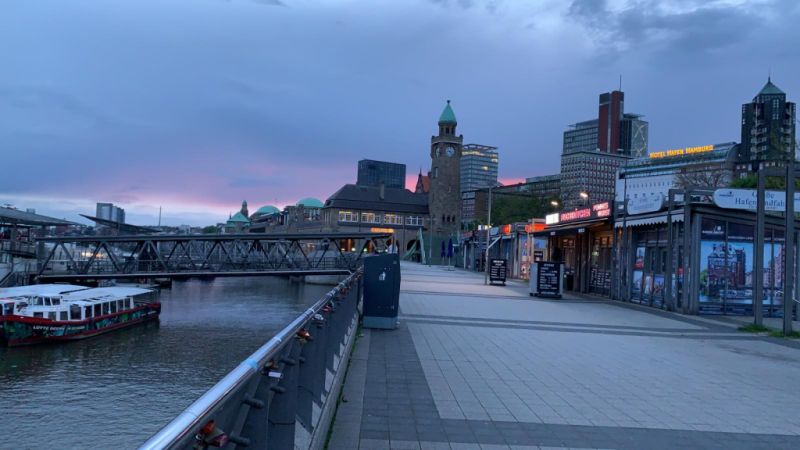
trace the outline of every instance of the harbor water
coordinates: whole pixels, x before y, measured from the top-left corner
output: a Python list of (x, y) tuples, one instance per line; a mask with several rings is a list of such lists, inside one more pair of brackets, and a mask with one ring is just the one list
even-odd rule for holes
[(55, 448), (85, 449), (134, 448), (163, 426), (234, 367), (332, 287), (296, 282), (276, 277), (253, 277), (175, 282), (172, 288), (161, 290), (162, 313), (159, 321), (141, 325), (85, 340), (64, 344), (0, 349), (0, 449)]

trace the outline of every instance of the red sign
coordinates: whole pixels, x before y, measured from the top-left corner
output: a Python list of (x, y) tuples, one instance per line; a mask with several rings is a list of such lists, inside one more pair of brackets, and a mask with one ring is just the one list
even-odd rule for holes
[(532, 224), (528, 223), (530, 224), (525, 224), (525, 232), (528, 233), (533, 233), (535, 232), (544, 230), (546, 225), (543, 223), (534, 223)]
[(505, 225), (503, 225), (500, 230), (503, 235), (507, 235), (511, 234), (511, 225), (509, 224)]
[(587, 218), (591, 217), (591, 210), (587, 208), (586, 209), (582, 209), (569, 212), (565, 212), (560, 214), (560, 220), (561, 222), (574, 220), (579, 219)]
[(607, 202), (603, 202), (605, 203), (601, 203), (592, 205), (592, 210), (595, 211), (599, 211), (611, 209), (609, 207), (609, 203)]
[(597, 217), (606, 217), (610, 216), (610, 209), (604, 209), (602, 210), (597, 210), (596, 213)]

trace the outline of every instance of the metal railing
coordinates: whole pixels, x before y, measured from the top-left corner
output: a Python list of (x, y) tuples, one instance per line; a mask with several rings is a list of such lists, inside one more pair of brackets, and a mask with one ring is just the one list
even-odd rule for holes
[(211, 447), (238, 448), (323, 448), (357, 326), (362, 274), (360, 269), (340, 283), (257, 350), (140, 447), (145, 450), (166, 449), (205, 449)]

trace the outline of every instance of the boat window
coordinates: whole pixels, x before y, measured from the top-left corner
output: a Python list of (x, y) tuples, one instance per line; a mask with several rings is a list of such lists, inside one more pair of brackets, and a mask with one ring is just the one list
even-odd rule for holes
[(33, 317), (38, 318), (43, 318), (43, 313), (41, 312), (34, 312), (33, 315)]
[(125, 309), (125, 307), (123, 303), (123, 300), (117, 300), (117, 307), (120, 311)]
[(60, 305), (60, 299), (58, 298), (52, 298), (52, 304), (55, 305)]
[(127, 300), (128, 304), (128, 308), (133, 308), (134, 306), (133, 300), (132, 298), (128, 298)]
[(102, 303), (102, 311), (103, 315), (109, 314), (109, 305), (107, 302), (103, 302), (105, 303)]
[(56, 316), (56, 312), (52, 311), (54, 312), (48, 312), (48, 319), (52, 320), (56, 320), (57, 314)]
[(98, 316), (102, 315), (101, 306), (101, 304), (95, 304), (94, 307), (94, 316)]
[(0, 315), (11, 315), (13, 312), (13, 304), (11, 303), (5, 303), (1, 309), (0, 307)]
[(67, 311), (60, 311), (59, 316), (59, 320), (64, 321), (68, 320), (68, 315)]
[(42, 306), (44, 303), (43, 298), (41, 297), (36, 297), (34, 300), (34, 305), (38, 306)]
[(51, 306), (51, 299), (49, 298), (44, 298), (44, 305), (47, 306)]
[(117, 311), (117, 306), (115, 301), (111, 301), (110, 304), (110, 312), (112, 313), (116, 313)]
[(80, 320), (81, 318), (81, 310), (79, 306), (75, 305), (71, 305), (70, 308), (70, 319), (73, 320)]
[(86, 306), (84, 309), (84, 318), (91, 318), (92, 316), (92, 307), (90, 306)]

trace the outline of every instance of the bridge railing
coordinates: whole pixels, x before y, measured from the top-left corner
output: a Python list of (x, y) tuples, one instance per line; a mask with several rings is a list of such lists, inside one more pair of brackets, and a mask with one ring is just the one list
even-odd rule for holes
[(166, 449), (203, 449), (211, 447), (275, 449), (298, 448), (322, 449), (339, 394), (351, 347), (357, 330), (362, 274), (360, 269), (339, 284), (257, 350), (140, 447), (145, 450)]

